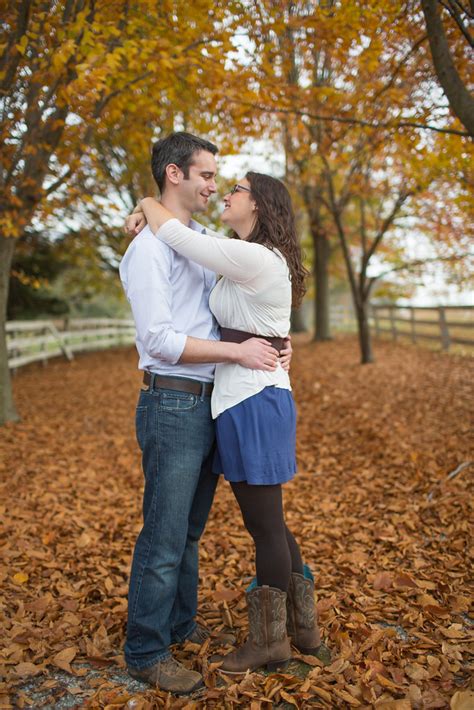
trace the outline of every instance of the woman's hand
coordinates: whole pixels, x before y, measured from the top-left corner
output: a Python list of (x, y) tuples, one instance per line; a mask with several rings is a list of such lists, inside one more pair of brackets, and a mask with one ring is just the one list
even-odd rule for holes
[(260, 338), (251, 338), (237, 345), (238, 356), (235, 361), (242, 366), (251, 369), (270, 371), (276, 371), (278, 360), (278, 354), (274, 347), (267, 341)]
[(125, 232), (130, 236), (134, 237), (146, 226), (147, 222), (144, 214), (141, 210), (139, 211), (135, 211), (130, 215), (126, 217), (125, 222)]
[(291, 363), (292, 355), (291, 335), (288, 335), (284, 340), (284, 348), (280, 352), (280, 363), (283, 369), (287, 372), (289, 372)]

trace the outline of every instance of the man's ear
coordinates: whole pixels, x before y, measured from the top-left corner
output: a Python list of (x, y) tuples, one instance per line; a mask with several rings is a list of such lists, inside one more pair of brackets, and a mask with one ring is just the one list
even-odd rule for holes
[(179, 184), (183, 174), (182, 170), (175, 164), (168, 164), (165, 169), (166, 177), (168, 178), (169, 182), (175, 185)]

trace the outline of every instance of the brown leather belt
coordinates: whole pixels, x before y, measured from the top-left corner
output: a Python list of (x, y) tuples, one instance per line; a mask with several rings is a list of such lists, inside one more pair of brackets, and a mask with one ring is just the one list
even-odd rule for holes
[[(156, 388), (170, 389), (202, 396), (210, 396), (213, 389), (213, 383), (205, 382), (201, 382), (196, 380), (165, 376), (154, 374), (153, 387)], [(146, 386), (150, 387), (152, 380), (152, 373), (144, 371), (143, 382)]]
[(284, 338), (260, 335), (252, 333), (221, 327), (221, 340), (225, 342), (231, 342), (240, 343), (252, 338), (258, 338), (266, 340), (280, 353), (284, 346)]

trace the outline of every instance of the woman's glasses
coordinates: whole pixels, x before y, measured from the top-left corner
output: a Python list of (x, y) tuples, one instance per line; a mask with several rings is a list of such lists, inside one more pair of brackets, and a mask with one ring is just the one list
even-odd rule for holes
[(251, 192), (251, 189), (246, 187), (239, 184), (235, 184), (230, 191), (230, 195), (232, 195), (239, 191), (242, 191)]

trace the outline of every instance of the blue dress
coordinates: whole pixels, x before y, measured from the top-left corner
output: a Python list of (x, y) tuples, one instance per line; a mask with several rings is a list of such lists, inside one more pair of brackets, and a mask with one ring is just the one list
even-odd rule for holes
[(226, 480), (232, 482), (246, 482), (252, 485), (272, 485), (284, 483), (292, 479), (296, 471), (295, 447), (296, 443), (296, 410), (291, 390), (269, 386), (258, 393), (229, 408), (217, 417), (216, 422), (217, 449), (213, 465), (214, 473), (223, 473)]

